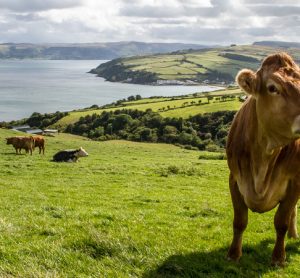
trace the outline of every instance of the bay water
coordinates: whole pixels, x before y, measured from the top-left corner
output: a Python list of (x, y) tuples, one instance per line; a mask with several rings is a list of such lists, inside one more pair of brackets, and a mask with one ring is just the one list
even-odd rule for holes
[(159, 86), (128, 84), (110, 82), (87, 72), (105, 61), (87, 60), (0, 60), (0, 121), (6, 121), (15, 120), (30, 116), (33, 112), (46, 113), (61, 111), (68, 111), (88, 107), (95, 104), (101, 106), (132, 95), (141, 95), (142, 97), (159, 96), (174, 96), (198, 92), (211, 91), (218, 89), (217, 87), (207, 86)]

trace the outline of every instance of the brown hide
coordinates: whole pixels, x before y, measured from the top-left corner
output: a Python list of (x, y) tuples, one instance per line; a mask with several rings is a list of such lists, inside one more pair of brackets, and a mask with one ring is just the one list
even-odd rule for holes
[(43, 136), (35, 136), (33, 137), (34, 141), (34, 147), (38, 147), (39, 149), (39, 154), (41, 154), (41, 151), (44, 155), (45, 147), (45, 140)]
[(237, 81), (241, 88), (251, 95), (236, 115), (233, 122), (228, 136), (227, 147), (228, 164), (230, 169), (230, 188), (234, 211), (233, 231), (234, 235), (228, 254), (229, 259), (238, 260), (241, 255), (242, 234), (247, 225), (247, 212), (248, 208), (255, 212), (263, 212), (271, 210), (279, 204), (274, 223), (277, 233), (277, 238), (272, 258), (272, 263), (282, 265), (285, 259), (284, 238), (286, 231), (292, 237), (297, 237), (296, 218), (297, 209), (296, 205), (300, 192), (300, 140), (298, 140), (300, 133), (300, 69), (293, 61), (291, 57), (284, 53), (271, 55), (264, 60), (260, 69), (256, 72), (249, 70), (242, 70), (237, 77)]
[(34, 140), (32, 136), (28, 137), (22, 136), (16, 136), (14, 137), (6, 138), (8, 146), (10, 143), (15, 148), (16, 152), (16, 154), (21, 154), (21, 150), (24, 149), (25, 149), (26, 153), (30, 152), (31, 156), (34, 146)]

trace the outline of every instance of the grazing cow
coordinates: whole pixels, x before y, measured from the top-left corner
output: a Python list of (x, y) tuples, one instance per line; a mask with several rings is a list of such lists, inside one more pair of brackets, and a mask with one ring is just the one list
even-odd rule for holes
[(41, 154), (41, 151), (44, 155), (45, 147), (45, 140), (43, 136), (35, 136), (33, 137), (34, 141), (34, 147), (38, 147), (39, 149), (39, 154)]
[(25, 149), (27, 154), (29, 151), (31, 155), (34, 147), (34, 140), (32, 136), (28, 137), (22, 136), (14, 136), (16, 137), (12, 137), (6, 138), (7, 142), (7, 145), (12, 144), (16, 151), (16, 154), (21, 154), (21, 149)]
[(79, 158), (79, 157), (83, 157), (88, 156), (88, 154), (81, 146), (79, 149), (75, 150), (66, 150), (60, 151), (53, 156), (53, 161), (58, 162), (77, 162)]
[(227, 149), (228, 164), (230, 169), (229, 183), (234, 212), (233, 229), (233, 239), (228, 252), (228, 259), (238, 261), (242, 253), (242, 234), (248, 223), (248, 208), (254, 212), (262, 213), (270, 210), (279, 205), (274, 219), (274, 224), (277, 236), (272, 256), (272, 265), (283, 266), (285, 261), (285, 250), (284, 239), (287, 231), (289, 237), (298, 238), (296, 223), (297, 215), (297, 203), (300, 192), (300, 140), (297, 140), (300, 136), (300, 68), (295, 63), (290, 56), (284, 53), (278, 53), (267, 57), (257, 71), (245, 70), (240, 71), (237, 76), (237, 82), (242, 89), (247, 92), (250, 96), (236, 115), (234, 119), (228, 136)]

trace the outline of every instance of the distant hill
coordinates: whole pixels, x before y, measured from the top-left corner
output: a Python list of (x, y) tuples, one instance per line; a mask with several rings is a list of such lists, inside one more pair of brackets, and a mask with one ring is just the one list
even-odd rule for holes
[[(231, 45), (233, 46), (218, 48), (197, 50), (181, 51), (165, 54), (153, 55), (116, 59), (100, 65), (91, 71), (99, 76), (103, 77), (107, 80), (111, 81), (144, 84), (156, 84), (160, 85), (169, 84), (191, 84), (195, 83), (218, 84), (229, 84), (234, 81), (237, 73), (241, 68), (257, 69), (264, 58), (268, 55), (275, 52), (282, 51), (282, 48), (278, 48), (261, 45), (251, 45), (245, 46)], [(284, 49), (291, 54), (298, 63), (300, 60), (300, 49), (294, 48)]]
[(300, 43), (294, 42), (275, 41), (274, 41), (262, 41), (258, 42), (254, 42), (253, 45), (262, 46), (276, 47), (285, 48), (300, 48)]
[(171, 43), (155, 43), (133, 42), (108, 42), (106, 43), (97, 43), (75, 44), (40, 44), (20, 43), (22, 44), (8, 43), (0, 44), (0, 59), (8, 59), (12, 58), (17, 59), (55, 59), (64, 60), (77, 59), (82, 60), (87, 59), (108, 60), (120, 57), (125, 57), (139, 55), (145, 55), (157, 53), (164, 53), (187, 49), (201, 49), (208, 46), (193, 44)]

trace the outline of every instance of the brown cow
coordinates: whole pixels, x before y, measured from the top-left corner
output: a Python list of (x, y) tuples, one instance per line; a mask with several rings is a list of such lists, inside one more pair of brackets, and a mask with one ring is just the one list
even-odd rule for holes
[(45, 140), (43, 136), (35, 136), (33, 137), (34, 141), (34, 147), (38, 147), (39, 149), (39, 153), (40, 155), (42, 151), (44, 155), (45, 147)]
[(274, 220), (275, 229), (277, 234), (276, 241), (272, 256), (272, 264), (283, 266), (285, 259), (285, 251), (284, 238), (287, 231), (289, 237), (298, 238), (296, 223), (297, 213), (297, 202), (300, 192), (300, 140), (297, 140), (300, 136), (300, 69), (294, 62), (290, 56), (284, 53), (278, 53), (267, 57), (257, 71), (241, 70), (237, 76), (237, 82), (242, 89), (251, 95), (234, 118), (228, 138), (227, 147), (228, 164), (230, 169), (229, 183), (234, 212), (233, 229), (233, 239), (228, 254), (228, 259), (238, 261), (242, 253), (242, 234), (248, 223), (248, 208), (255, 212), (261, 213), (271, 210), (279, 204)]
[(25, 149), (27, 154), (29, 151), (31, 155), (34, 147), (34, 140), (32, 136), (28, 137), (22, 136), (14, 136), (16, 137), (12, 137), (6, 138), (7, 142), (7, 145), (12, 144), (16, 151), (16, 154), (21, 154), (21, 149)]

